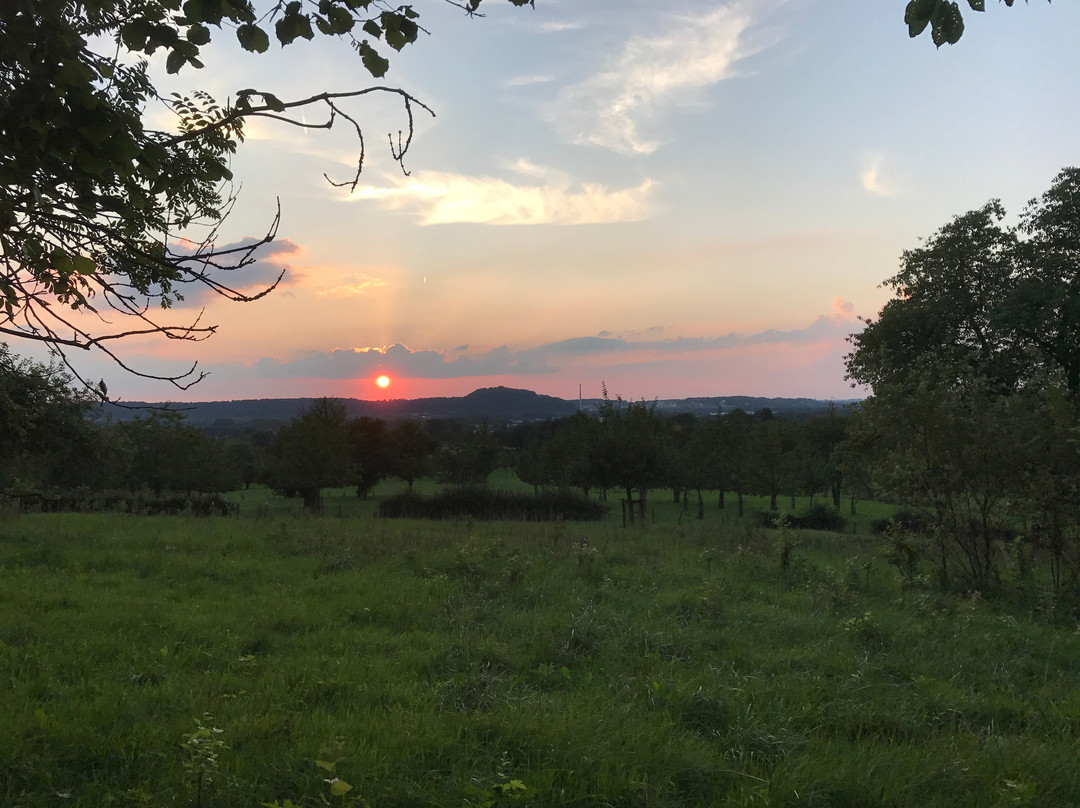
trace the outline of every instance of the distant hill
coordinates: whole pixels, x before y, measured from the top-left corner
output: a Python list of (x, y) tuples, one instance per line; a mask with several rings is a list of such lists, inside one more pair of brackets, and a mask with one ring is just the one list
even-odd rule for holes
[[(538, 394), (532, 391), (499, 386), (479, 389), (463, 397), (439, 397), (377, 401), (341, 399), (351, 417), (366, 415), (388, 420), (454, 418), (477, 421), (484, 419), (499, 423), (541, 420), (569, 416), (578, 410), (578, 401)], [(166, 407), (182, 412), (190, 423), (199, 427), (228, 431), (253, 428), (274, 430), (300, 414), (318, 399), (312, 398), (290, 398), (203, 402), (184, 404), (125, 402), (125, 406), (103, 405), (103, 413), (118, 421), (144, 415), (145, 411), (129, 407)], [(666, 415), (689, 413), (701, 416), (739, 409), (753, 412), (767, 407), (777, 414), (804, 415), (827, 408), (831, 402), (805, 398), (776, 398), (733, 396), (660, 400), (656, 402), (657, 410)], [(595, 413), (602, 399), (587, 399), (581, 402), (582, 409)]]

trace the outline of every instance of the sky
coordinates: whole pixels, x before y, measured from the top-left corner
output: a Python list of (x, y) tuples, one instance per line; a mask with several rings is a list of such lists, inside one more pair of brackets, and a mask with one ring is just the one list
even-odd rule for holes
[(155, 64), (163, 91), (205, 89), (221, 100), (245, 86), (272, 92), (285, 101), (382, 84), (407, 90), (436, 114), (415, 107), (415, 136), (402, 173), (387, 145), (408, 122), (396, 97), (369, 95), (343, 104), (363, 129), (367, 158), (355, 191), (326, 182), (351, 178), (359, 152), (356, 133), (343, 124), (328, 132), (254, 121), (233, 162), (240, 197), (218, 240), (223, 245), (264, 236), (280, 199), (282, 218), (275, 239), (233, 283), (253, 292), (284, 269), (282, 284), (267, 297), (244, 305), (193, 293), (168, 316), (218, 324), (218, 334), (202, 343), (150, 340), (128, 343), (121, 354), (130, 365), (157, 374), (182, 371), (194, 362), (210, 375), (188, 391), (138, 379), (93, 358), (73, 357), (82, 373), (106, 379), (111, 394), (127, 400), (184, 401), (320, 396), (380, 399), (464, 394), (502, 384), (566, 398), (600, 396), (602, 386), (627, 399), (746, 395), (848, 399), (867, 394), (844, 379), (845, 338), (878, 312), (890, 293), (880, 284), (897, 271), (901, 254), (959, 214), (999, 197), (1011, 215), (1048, 187), (1060, 168), (1080, 162), (1080, 4), (989, 4), (982, 15), (965, 9), (966, 32), (959, 44), (935, 49), (928, 34), (911, 40), (903, 23), (905, 0), (536, 0), (534, 9), (486, 0), (477, 19), (440, 0), (417, 0), (427, 34), (392, 59), (386, 79), (374, 83), (349, 47), (322, 37), (257, 56), (239, 51), (225, 31), (204, 53), (205, 68), (169, 77)]

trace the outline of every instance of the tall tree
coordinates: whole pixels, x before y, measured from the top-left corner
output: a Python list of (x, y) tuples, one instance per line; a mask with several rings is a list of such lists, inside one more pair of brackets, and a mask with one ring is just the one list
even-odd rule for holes
[(1005, 392), (1021, 389), (1035, 379), (1058, 379), (1075, 398), (1080, 394), (1080, 245), (1076, 234), (1080, 224), (1080, 169), (1066, 167), (1043, 196), (1030, 201), (1021, 216), (1019, 230), (1003, 224), (1007, 213), (997, 200), (953, 219), (918, 248), (903, 252), (900, 272), (885, 282), (895, 292), (876, 320), (868, 320), (864, 330), (850, 338), (853, 348), (846, 361), (850, 378), (873, 387), (905, 378), (928, 361), (966, 371), (974, 369)]
[(381, 419), (369, 416), (361, 416), (351, 420), (348, 425), (354, 470), (356, 475), (357, 497), (364, 497), (385, 477), (392, 473), (393, 463), (391, 440), (386, 422)]
[(280, 430), (270, 450), (269, 473), (271, 487), (280, 492), (301, 497), (305, 508), (313, 512), (322, 512), (322, 488), (350, 484), (354, 480), (349, 438), (348, 420), (344, 404), (324, 397), (315, 402), (311, 407)]
[(647, 509), (647, 490), (661, 483), (664, 463), (663, 450), (663, 421), (656, 413), (655, 406), (643, 402), (627, 402), (618, 397), (610, 399), (605, 388), (596, 440), (589, 447), (589, 464), (593, 480), (602, 488), (619, 488), (624, 490), (630, 523), (635, 521), (635, 504), (638, 518), (644, 519)]
[(1028, 203), (1017, 230), (1003, 225), (1004, 211), (996, 201), (958, 217), (930, 237), (921, 248), (903, 253), (900, 273), (887, 282), (897, 294), (864, 331), (851, 337), (853, 349), (846, 359), (850, 378), (873, 387), (873, 395), (864, 405), (851, 441), (876, 459), (877, 477), (901, 500), (926, 509), (936, 523), (943, 579), (950, 569), (983, 585), (996, 573), (994, 542), (1000, 527), (1020, 517), (1030, 525), (1051, 524), (1058, 562), (1068, 556), (1060, 550), (1066, 536), (1078, 536), (1079, 514), (1066, 506), (1077, 498), (1080, 456), (1075, 450), (1077, 425), (1080, 420), (1080, 236), (1080, 170), (1063, 169), (1047, 192)]
[(429, 473), (431, 457), (437, 446), (437, 442), (425, 432), (419, 421), (409, 420), (396, 423), (389, 433), (392, 474), (406, 482), (411, 491), (416, 480)]
[(95, 443), (92, 429), (87, 420), (91, 403), (85, 393), (72, 385), (73, 379), (57, 364), (44, 364), (16, 357), (4, 343), (0, 343), (0, 489), (8, 487), (17, 479), (26, 487), (33, 489), (76, 481), (93, 460)]

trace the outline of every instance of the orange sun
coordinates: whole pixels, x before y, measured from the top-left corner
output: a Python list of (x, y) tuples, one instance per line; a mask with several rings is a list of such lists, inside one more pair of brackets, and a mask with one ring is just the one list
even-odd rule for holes
[(381, 388), (385, 388), (389, 386), (391, 382), (390, 377), (383, 375), (376, 378), (376, 384)]

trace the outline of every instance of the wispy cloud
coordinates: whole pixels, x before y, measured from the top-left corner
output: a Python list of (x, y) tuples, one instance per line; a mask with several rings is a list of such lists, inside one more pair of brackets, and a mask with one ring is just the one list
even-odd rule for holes
[(579, 30), (585, 28), (585, 24), (580, 22), (560, 21), (546, 22), (539, 26), (539, 30), (544, 33), (557, 33), (572, 30)]
[(650, 153), (660, 146), (659, 140), (642, 133), (649, 124), (674, 105), (699, 101), (703, 89), (735, 75), (735, 63), (761, 48), (748, 41), (747, 32), (756, 20), (748, 1), (723, 4), (707, 13), (667, 17), (660, 33), (632, 37), (625, 42), (620, 52), (604, 63), (595, 75), (563, 90), (546, 109), (546, 115), (564, 136), (576, 143), (597, 145), (624, 153)]
[(600, 184), (579, 182), (523, 161), (514, 166), (515, 172), (543, 180), (543, 184), (519, 184), (492, 177), (477, 177), (441, 172), (417, 172), (408, 177), (387, 177), (388, 187), (364, 186), (357, 188), (350, 198), (356, 200), (374, 200), (385, 209), (406, 211), (418, 216), (422, 225), (461, 223), (501, 225), (526, 225), (549, 224), (566, 225), (640, 221), (648, 216), (652, 181), (647, 179), (634, 188), (612, 189)]
[(551, 76), (535, 74), (536, 75), (524, 75), (508, 78), (502, 85), (507, 88), (528, 86), (533, 85), (547, 83), (553, 80)]
[(375, 288), (388, 286), (386, 280), (363, 273), (345, 273), (338, 278), (337, 282), (314, 291), (315, 296), (338, 298), (360, 296)]
[(874, 154), (862, 157), (862, 167), (860, 178), (864, 189), (877, 196), (893, 196), (895, 191), (891, 184), (883, 177), (883, 168), (885, 164), (885, 157), (881, 154)]

